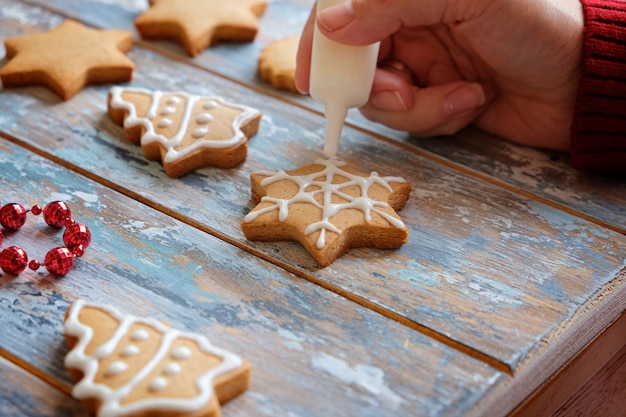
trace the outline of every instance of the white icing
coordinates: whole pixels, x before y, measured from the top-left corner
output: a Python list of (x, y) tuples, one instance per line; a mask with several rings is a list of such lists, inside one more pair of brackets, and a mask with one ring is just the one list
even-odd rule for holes
[(119, 353), (123, 357), (129, 357), (137, 355), (140, 351), (140, 350), (137, 346), (133, 345), (130, 345), (126, 347)]
[(173, 121), (170, 119), (164, 118), (158, 121), (158, 127), (164, 128), (169, 126), (172, 125)]
[[(252, 211), (244, 218), (244, 222), (252, 222), (260, 215), (277, 209), (280, 222), (287, 220), (289, 213), (289, 205), (296, 203), (309, 203), (322, 210), (321, 219), (308, 225), (303, 233), (307, 236), (313, 232), (321, 231), (316, 244), (318, 249), (324, 248), (326, 241), (326, 232), (343, 233), (331, 222), (331, 218), (344, 209), (359, 209), (364, 213), (366, 221), (370, 222), (372, 212), (377, 213), (393, 226), (400, 229), (407, 228), (402, 221), (377, 207), (387, 208), (389, 203), (375, 200), (368, 196), (369, 189), (373, 184), (377, 184), (392, 192), (390, 182), (405, 183), (404, 179), (397, 177), (380, 177), (376, 172), (372, 172), (368, 177), (364, 177), (350, 173), (340, 168), (346, 164), (338, 159), (319, 159), (314, 162), (325, 167), (321, 170), (310, 174), (294, 176), (288, 174), (283, 170), (275, 172), (269, 171), (260, 171), (256, 174), (267, 176), (261, 181), (261, 185), (266, 186), (284, 180), (290, 180), (298, 186), (298, 192), (290, 198), (284, 199), (266, 196), (261, 199), (262, 202), (269, 202), (273, 204), (264, 208)], [(343, 188), (355, 186), (360, 187), (360, 196), (354, 197), (343, 192)], [(335, 184), (331, 183), (336, 175), (346, 178), (346, 182)], [(346, 203), (331, 203), (334, 195), (340, 197)], [(315, 200), (315, 196), (321, 193), (323, 195), (321, 204)]]
[(192, 134), (193, 137), (196, 138), (200, 138), (204, 136), (208, 133), (209, 129), (207, 128), (199, 128), (195, 130), (194, 130)]
[(171, 115), (175, 113), (176, 109), (175, 107), (167, 106), (161, 110), (160, 115), (165, 116)]
[(160, 391), (166, 388), (168, 384), (166, 379), (162, 377), (156, 377), (149, 385), (149, 389), (152, 391)]
[(123, 362), (117, 361), (112, 363), (111, 363), (104, 373), (105, 376), (114, 376), (119, 374), (123, 372), (127, 369), (128, 369), (128, 365)]
[(170, 356), (175, 359), (187, 359), (191, 357), (192, 353), (190, 349), (188, 347), (184, 346), (180, 346), (172, 350)]
[(178, 363), (174, 362), (171, 362), (164, 367), (163, 372), (164, 374), (169, 375), (173, 375), (177, 374), (181, 372), (181, 367)]
[(131, 340), (136, 341), (144, 341), (149, 339), (149, 335), (147, 331), (143, 329), (140, 329), (136, 331), (130, 336)]
[(209, 123), (213, 120), (213, 116), (211, 114), (207, 113), (202, 113), (197, 116), (195, 120), (197, 124), (205, 124)]
[[(173, 162), (201, 148), (224, 148), (236, 146), (245, 140), (245, 136), (240, 128), (243, 124), (259, 115), (259, 111), (246, 106), (229, 103), (218, 97), (203, 97), (181, 92), (175, 92), (167, 93), (139, 88), (114, 86), (111, 90), (111, 96), (110, 107), (118, 109), (123, 109), (127, 111), (127, 115), (124, 121), (124, 127), (144, 126), (145, 130), (141, 138), (141, 145), (160, 143), (166, 150), (163, 162)], [(201, 106), (204, 110), (213, 110), (219, 105), (242, 111), (231, 122), (232, 137), (217, 140), (203, 137), (196, 137), (196, 140), (183, 148), (179, 149), (193, 122), (192, 117), (192, 111), (198, 102), (203, 102)], [(162, 110), (176, 109), (172, 106), (184, 102), (184, 107), (181, 112), (182, 118), (178, 131), (169, 138), (155, 132), (155, 122), (160, 101), (165, 95), (168, 106)], [(150, 107), (145, 117), (138, 117), (135, 104), (121, 97), (124, 92), (140, 94), (150, 97), (151, 102)], [(205, 123), (196, 121), (196, 123)]]
[[(80, 311), (87, 305), (82, 299), (74, 303), (64, 324), (65, 333), (78, 339), (76, 346), (65, 357), (65, 367), (80, 370), (84, 376), (73, 388), (72, 393), (75, 398), (80, 399), (97, 398), (101, 404), (97, 417), (113, 417), (144, 413), (148, 411), (160, 410), (174, 413), (198, 411), (210, 401), (213, 394), (213, 380), (218, 376), (238, 368), (242, 363), (242, 359), (227, 351), (213, 346), (204, 336), (173, 329), (154, 319), (144, 319), (122, 314), (117, 310), (108, 306), (89, 305), (89, 307), (102, 310), (118, 321), (118, 326), (113, 336), (90, 355), (86, 354), (86, 349), (93, 337), (93, 329), (78, 320)], [(120, 404), (159, 364), (168, 353), (175, 341), (182, 338), (193, 340), (202, 351), (222, 359), (220, 364), (199, 376), (194, 383), (200, 392), (195, 398), (150, 398), (124, 405)], [(126, 383), (114, 390), (104, 384), (93, 382), (99, 370), (99, 359), (105, 358), (114, 353), (118, 345), (135, 323), (148, 326), (161, 335), (159, 347), (155, 355), (134, 375)]]
[(212, 99), (208, 99), (203, 105), (202, 108), (206, 110), (208, 110), (215, 109), (217, 106), (218, 105), (216, 101)]

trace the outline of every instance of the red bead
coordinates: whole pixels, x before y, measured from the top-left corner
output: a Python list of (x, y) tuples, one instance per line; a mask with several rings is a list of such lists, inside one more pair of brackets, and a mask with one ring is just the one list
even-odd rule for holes
[(23, 226), (26, 220), (27, 212), (23, 206), (17, 203), (10, 203), (5, 205), (0, 208), (0, 224), (7, 229), (16, 230)]
[(60, 276), (64, 276), (66, 274), (73, 268), (74, 262), (74, 256), (70, 250), (64, 247), (59, 247), (51, 249), (45, 256), (44, 264), (47, 270), (52, 274)]
[(67, 226), (63, 235), (63, 241), (67, 248), (77, 256), (81, 256), (89, 245), (91, 240), (91, 234), (88, 228), (84, 224), (74, 223)]
[(0, 267), (5, 273), (13, 275), (17, 275), (23, 271), (26, 267), (28, 260), (27, 254), (24, 250), (19, 247), (15, 246), (11, 246), (4, 249), (0, 254)]
[(28, 266), (30, 269), (35, 271), (39, 269), (41, 265), (39, 261), (37, 260), (31, 260), (28, 264)]
[(65, 225), (68, 219), (71, 219), (71, 212), (69, 206), (63, 202), (59, 201), (54, 201), (46, 205), (43, 211), (44, 219), (47, 224), (54, 227), (61, 227)]
[(42, 209), (40, 205), (33, 205), (30, 210), (32, 214), (36, 215), (40, 215), (42, 213)]

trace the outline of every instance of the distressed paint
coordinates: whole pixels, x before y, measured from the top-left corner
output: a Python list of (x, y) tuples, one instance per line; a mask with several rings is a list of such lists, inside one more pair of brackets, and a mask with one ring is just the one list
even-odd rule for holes
[[(541, 361), (542, 344), (577, 320), (608, 320), (582, 308), (625, 267), (626, 237), (536, 201), (547, 199), (623, 231), (625, 182), (574, 173), (564, 161), (551, 161), (550, 154), (509, 144), (470, 129), (446, 141), (420, 141), (364, 121), (351, 112), (350, 122), (408, 146), (413, 152), (385, 143), (362, 131), (345, 129), (341, 157), (373, 171), (407, 178), (414, 187), (413, 196), (401, 214), (410, 229), (409, 243), (396, 251), (354, 250), (321, 271), (296, 243), (246, 243), (237, 225), (251, 208), (248, 173), (261, 169), (289, 169), (310, 163), (322, 154), (323, 118), (307, 109), (320, 110), (310, 99), (268, 89), (256, 78), (254, 57), (264, 41), (295, 25), (309, 11), (306, 2), (271, 2), (258, 41), (246, 46), (224, 45), (204, 51), (189, 67), (190, 58), (169, 59), (178, 47), (167, 43), (151, 43), (162, 55), (143, 49), (140, 41), (129, 55), (137, 64), (133, 85), (166, 90), (183, 90), (199, 94), (217, 94), (261, 109), (264, 113), (259, 134), (251, 140), (248, 162), (232, 170), (205, 169), (175, 181), (167, 177), (158, 162), (149, 162), (106, 115), (106, 86), (90, 86), (69, 102), (61, 102), (51, 92), (39, 87), (0, 91), (0, 131), (84, 171), (95, 178), (189, 224), (200, 242), (214, 241), (212, 234), (288, 267), (300, 277), (286, 282), (280, 268), (263, 266), (265, 285), (283, 294), (272, 303), (249, 296), (244, 305), (230, 305), (222, 300), (247, 289), (238, 279), (218, 286), (215, 275), (256, 277), (259, 261), (225, 244), (200, 244), (186, 239), (189, 228), (166, 216), (154, 224), (151, 215), (130, 217), (117, 205), (126, 200), (107, 188), (93, 187), (59, 173), (56, 179), (34, 169), (31, 156), (0, 141), (1, 186), (12, 190), (13, 182), (4, 178), (6, 171), (36, 178), (23, 192), (35, 196), (40, 185), (52, 196), (80, 203), (88, 226), (100, 231), (99, 242), (89, 249), (99, 256), (76, 266), (82, 274), (121, 277), (125, 280), (86, 280), (75, 290), (82, 295), (95, 291), (134, 307), (137, 296), (147, 307), (169, 311), (152, 299), (163, 300), (186, 323), (195, 323), (188, 306), (211, 306), (199, 311), (205, 326), (241, 327), (260, 310), (277, 317), (313, 314), (299, 310), (293, 303), (305, 291), (315, 299), (307, 280), (320, 283), (375, 310), (435, 332), (435, 337), (455, 347), (457, 343), (514, 369), (528, 361)], [(281, 327), (257, 314), (254, 333), (271, 356), (272, 342), (293, 352), (321, 349), (318, 338), (337, 330), (330, 319), (311, 315), (322, 322), (312, 328), (288, 322)], [(23, 3), (0, 0), (0, 34), (4, 37), (40, 31), (60, 23), (61, 17)], [(79, 1), (74, 9), (54, 0), (51, 7), (66, 8), (72, 16), (97, 26), (129, 28), (134, 15), (114, 2)], [(453, 375), (445, 370), (456, 356), (445, 355), (431, 365), (428, 394), (415, 399), (434, 415), (444, 415), (453, 406), (437, 392), (447, 389)], [(466, 411), (482, 397), (482, 404), (498, 401), (485, 392), (496, 384), (498, 395), (507, 395), (496, 373), (467, 377), (482, 387), (476, 393), (463, 376), (452, 403), (458, 400)], [(473, 175), (438, 164), (439, 155), (493, 178), (486, 182)], [(6, 284), (9, 288), (29, 294), (42, 293), (33, 280), (19, 278)], [(281, 409), (272, 396), (252, 394), (268, 410)], [(54, 291), (41, 299), (60, 307), (68, 303), (64, 296)], [(535, 195), (531, 200), (507, 190), (510, 186)], [(270, 23), (287, 15), (297, 15), (286, 25)], [(182, 276), (179, 281), (161, 280), (162, 275)], [(27, 327), (16, 323), (11, 326), (31, 334)], [(385, 348), (398, 347), (381, 336)], [(45, 171), (53, 165), (37, 160)], [(553, 361), (546, 365), (556, 370), (560, 364)], [(582, 348), (585, 339), (571, 341)], [(338, 300), (329, 294), (327, 304)]]
[[(71, 383), (62, 359), (67, 350), (61, 331), (63, 314), (71, 301), (80, 298), (104, 304), (110, 304), (134, 315), (152, 316), (181, 328), (203, 332), (215, 343), (241, 355), (254, 364), (251, 390), (236, 401), (238, 411), (227, 415), (271, 415), (266, 410), (279, 410), (282, 415), (298, 409), (305, 415), (320, 416), (352, 414), (363, 416), (409, 414), (416, 401), (438, 404), (443, 393), (451, 403), (445, 406), (446, 415), (461, 416), (474, 405), (465, 399), (465, 390), (487, 393), (500, 378), (508, 378), (500, 372), (451, 348), (282, 270), (214, 237), (4, 141), (0, 141), (0, 189), (5, 200), (18, 201), (28, 195), (27, 206), (55, 197), (64, 197), (72, 209), (74, 218), (86, 223), (92, 232), (92, 244), (68, 275), (60, 279), (50, 277), (43, 271), (28, 271), (17, 277), (0, 276), (0, 334), (13, 336), (0, 338), (0, 348), (66, 387)], [(18, 238), (29, 252), (43, 254), (59, 234), (45, 225), (41, 218), (31, 218), (19, 233), (9, 236), (11, 240)], [(322, 352), (351, 364), (350, 382), (330, 372), (321, 372), (315, 361)], [(440, 360), (447, 361), (451, 380), (435, 391), (431, 387)], [(491, 383), (479, 383), (474, 380), (477, 374)]]

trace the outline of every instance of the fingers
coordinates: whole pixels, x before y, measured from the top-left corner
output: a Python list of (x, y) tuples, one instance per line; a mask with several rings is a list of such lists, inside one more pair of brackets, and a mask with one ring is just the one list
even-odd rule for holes
[[(447, 135), (455, 133), (471, 123), (482, 114), (488, 104), (494, 97), (489, 87), (480, 84), (463, 81), (457, 81), (425, 88), (419, 88), (397, 78), (394, 85), (400, 89), (396, 90), (388, 89), (389, 84), (381, 85), (375, 85), (369, 102), (359, 110), (367, 118), (398, 130), (407, 131), (418, 137), (426, 137), (438, 135)], [(402, 107), (409, 107), (405, 112)]]
[(456, 9), (461, 10), (463, 6), (456, 8), (453, 14), (448, 13), (448, 3), (455, 4), (455, 1), (435, 0), (346, 0), (340, 4), (326, 8), (317, 14), (317, 23), (320, 31), (333, 40), (346, 44), (359, 45), (369, 44), (384, 39), (394, 33), (403, 26), (427, 26), (441, 23), (457, 14)]
[(308, 94), (310, 85), (310, 72), (314, 26), (316, 11), (316, 4), (311, 8), (311, 12), (302, 32), (296, 57), (295, 85), (299, 92), (303, 94)]

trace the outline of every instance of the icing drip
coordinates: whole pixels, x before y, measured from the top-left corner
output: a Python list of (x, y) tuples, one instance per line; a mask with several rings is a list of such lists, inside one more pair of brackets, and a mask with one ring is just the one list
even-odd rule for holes
[[(267, 207), (252, 211), (244, 218), (244, 222), (252, 222), (259, 216), (265, 213), (277, 210), (280, 222), (285, 221), (289, 214), (289, 205), (296, 203), (309, 203), (322, 210), (321, 219), (312, 223), (305, 229), (304, 234), (308, 236), (316, 231), (320, 232), (316, 245), (319, 250), (326, 245), (326, 233), (329, 231), (339, 234), (343, 233), (331, 222), (331, 218), (344, 209), (359, 209), (364, 213), (366, 221), (370, 222), (372, 213), (375, 212), (396, 228), (403, 229), (407, 228), (401, 220), (379, 209), (388, 207), (388, 203), (371, 199), (368, 195), (369, 190), (372, 185), (377, 184), (392, 192), (389, 182), (404, 183), (404, 179), (397, 177), (380, 177), (376, 172), (372, 172), (369, 177), (364, 177), (350, 173), (340, 168), (346, 164), (338, 159), (319, 159), (314, 162), (325, 167), (320, 171), (305, 175), (288, 175), (284, 169), (276, 172), (268, 171), (260, 171), (256, 174), (268, 176), (262, 180), (261, 185), (265, 186), (285, 180), (290, 180), (298, 186), (298, 192), (289, 199), (283, 199), (266, 196), (261, 199), (262, 202), (274, 203)], [(354, 197), (343, 192), (343, 188), (358, 186), (360, 190), (360, 196)], [(331, 183), (336, 175), (346, 178), (346, 182), (335, 184)], [(345, 203), (332, 203), (332, 196), (337, 196), (346, 201)], [(314, 197), (322, 193), (322, 204), (318, 203)]]
[(140, 351), (140, 350), (137, 346), (133, 345), (130, 345), (126, 347), (119, 353), (123, 357), (129, 357), (137, 355)]
[(122, 373), (123, 372), (127, 369), (128, 369), (128, 365), (123, 362), (116, 361), (116, 362), (111, 363), (109, 367), (106, 370), (104, 374), (106, 376), (114, 376)]
[[(68, 368), (77, 369), (83, 373), (83, 377), (74, 387), (72, 393), (75, 398), (80, 399), (97, 398), (101, 404), (97, 417), (112, 417), (133, 414), (146, 414), (156, 411), (167, 411), (172, 413), (197, 411), (210, 401), (213, 394), (213, 382), (216, 377), (239, 367), (243, 362), (241, 358), (227, 351), (211, 345), (207, 338), (201, 335), (181, 331), (171, 328), (156, 320), (148, 318), (144, 319), (122, 314), (116, 309), (107, 306), (87, 305), (81, 299), (74, 303), (64, 325), (65, 334), (78, 338), (78, 342), (65, 358), (65, 364)], [(199, 376), (194, 382), (200, 393), (194, 398), (149, 398), (127, 404), (122, 404), (123, 400), (131, 394), (135, 388), (151, 374), (168, 355), (178, 351), (183, 356), (188, 357), (192, 354), (188, 347), (179, 347), (172, 350), (173, 343), (182, 338), (192, 340), (196, 343), (202, 352), (223, 359), (220, 364)], [(129, 329), (136, 324), (149, 327), (160, 335), (160, 339), (157, 352), (144, 366), (123, 385), (114, 390), (108, 386), (94, 381), (99, 369), (99, 361), (112, 355), (124, 338), (128, 338)], [(80, 311), (86, 307), (99, 309), (114, 318), (119, 324), (113, 335), (89, 356), (85, 351), (93, 337), (93, 329), (79, 321)], [(168, 386), (165, 378), (159, 377), (149, 382), (149, 390), (160, 391)], [(143, 329), (132, 333), (130, 339), (136, 337), (143, 338), (149, 334)], [(119, 370), (121, 366), (114, 362), (108, 369)]]
[(213, 120), (213, 116), (207, 113), (203, 113), (199, 115), (198, 115), (195, 120), (197, 124), (205, 124), (209, 123)]
[[(245, 140), (245, 136), (241, 130), (243, 124), (259, 115), (259, 111), (246, 106), (229, 103), (218, 97), (203, 97), (180, 92), (166, 93), (139, 88), (114, 86), (111, 90), (111, 107), (125, 109), (128, 113), (124, 120), (124, 127), (144, 126), (145, 131), (141, 138), (141, 145), (160, 143), (166, 150), (163, 162), (173, 162), (201, 148), (225, 148), (235, 146)], [(213, 116), (207, 113), (202, 113), (192, 120), (192, 112), (197, 103), (202, 103), (201, 107), (205, 110), (212, 110), (220, 106), (227, 107), (241, 111), (231, 122), (232, 137), (217, 140), (203, 137), (208, 133), (208, 129), (200, 136), (200, 130), (190, 133), (196, 140), (181, 149), (180, 147), (192, 123), (207, 124), (212, 121)], [(165, 137), (155, 131), (155, 126), (162, 128), (169, 126), (161, 124), (165, 119), (157, 120), (159, 116), (168, 116), (177, 112), (177, 106), (184, 106), (180, 110), (182, 117), (178, 130), (173, 137)], [(149, 96), (150, 102), (150, 108), (145, 117), (138, 116), (134, 103), (122, 98), (125, 92)], [(160, 102), (163, 96), (167, 105), (157, 114)]]
[(173, 375), (177, 374), (181, 372), (181, 368), (179, 364), (173, 362), (169, 364), (163, 369), (163, 373), (167, 375)]
[(168, 384), (166, 379), (162, 377), (159, 377), (155, 379), (149, 384), (149, 389), (152, 391), (160, 391), (166, 388)]
[(172, 358), (177, 359), (186, 359), (190, 358), (192, 354), (190, 349), (184, 346), (182, 346), (176, 348), (172, 350), (171, 355)]
[(143, 329), (139, 329), (132, 334), (130, 338), (134, 341), (144, 341), (148, 339), (149, 339), (149, 335), (147, 331)]

